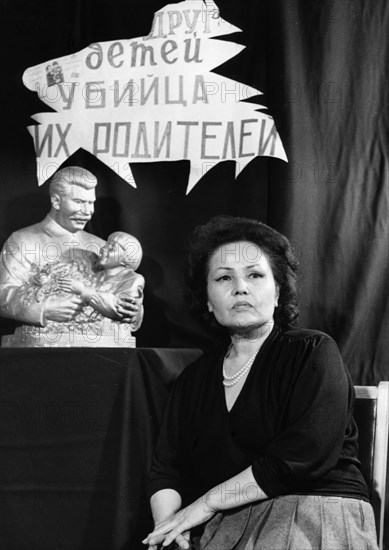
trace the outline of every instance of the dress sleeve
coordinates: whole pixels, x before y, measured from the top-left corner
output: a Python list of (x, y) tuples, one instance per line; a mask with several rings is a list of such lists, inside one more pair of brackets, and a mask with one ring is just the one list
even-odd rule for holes
[(181, 469), (182, 471), (181, 431), (184, 420), (185, 412), (182, 407), (183, 393), (183, 376), (181, 375), (174, 383), (163, 417), (154, 453), (152, 465), (147, 477), (147, 491), (149, 496), (162, 489), (170, 488), (175, 490), (181, 494), (182, 484)]
[(310, 485), (336, 466), (342, 453), (345, 434), (350, 419), (353, 390), (349, 376), (343, 365), (337, 346), (330, 337), (326, 337), (310, 349), (306, 349), (296, 376), (287, 379), (288, 383), (280, 391), (280, 416), (277, 420), (277, 433), (268, 446), (265, 453), (253, 463), (253, 474), (257, 482), (269, 497), (303, 490), (304, 486)]

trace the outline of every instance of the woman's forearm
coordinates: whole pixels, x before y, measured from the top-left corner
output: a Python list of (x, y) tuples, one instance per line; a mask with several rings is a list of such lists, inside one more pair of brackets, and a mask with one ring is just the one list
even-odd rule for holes
[(264, 491), (258, 485), (253, 475), (251, 466), (235, 476), (211, 489), (203, 497), (210, 508), (216, 511), (221, 511), (226, 510), (268, 498)]
[(171, 516), (177, 512), (181, 507), (182, 502), (180, 494), (176, 491), (172, 489), (163, 489), (153, 494), (150, 500), (150, 504), (155, 526), (157, 525)]
[[(162, 543), (166, 546), (175, 540), (180, 543), (180, 548), (189, 548), (187, 540), (181, 540), (181, 534), (186, 533), (194, 527), (210, 520), (215, 513), (237, 507), (268, 498), (256, 482), (250, 467), (235, 476), (213, 488), (188, 506), (173, 513), (175, 506), (181, 506), (181, 499), (177, 491), (163, 490), (153, 495), (151, 503), (156, 524), (153, 532), (148, 535), (142, 542), (152, 548), (158, 544)], [(165, 519), (161, 516), (165, 513)]]

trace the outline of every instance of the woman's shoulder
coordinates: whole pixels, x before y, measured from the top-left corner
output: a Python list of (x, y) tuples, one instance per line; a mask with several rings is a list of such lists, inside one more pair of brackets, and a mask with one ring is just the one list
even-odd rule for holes
[(312, 370), (316, 377), (321, 372), (328, 376), (334, 375), (338, 376), (340, 371), (344, 371), (344, 366), (338, 345), (332, 337), (326, 333), (318, 330), (295, 327), (289, 327), (280, 331), (277, 337), (278, 345), (274, 350), (275, 355), (279, 358), (280, 367), (293, 364), (293, 369), (294, 373)]
[(283, 329), (279, 329), (278, 334), (279, 340), (292, 344), (295, 343), (303, 343), (307, 344), (316, 345), (326, 342), (336, 344), (334, 340), (331, 336), (324, 332), (317, 330), (313, 329), (303, 328), (293, 326), (289, 326)]
[(337, 344), (331, 336), (324, 332), (317, 330), (290, 326), (283, 329), (279, 329), (275, 338), (274, 345), (272, 348), (274, 354), (285, 361), (293, 360), (299, 362), (305, 363), (310, 358), (315, 361), (320, 358), (325, 362), (339, 363), (341, 360), (340, 352)]

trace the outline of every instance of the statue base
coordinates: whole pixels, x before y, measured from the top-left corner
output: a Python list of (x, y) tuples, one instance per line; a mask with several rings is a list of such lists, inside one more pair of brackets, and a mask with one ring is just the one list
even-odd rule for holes
[(16, 328), (14, 334), (2, 336), (1, 342), (3, 348), (114, 348), (136, 348), (136, 339), (131, 333), (131, 328), (129, 324), (111, 321), (110, 319), (104, 319), (104, 322), (99, 325), (73, 325), (69, 323), (61, 323), (52, 324), (48, 327), (39, 327), (24, 325)]

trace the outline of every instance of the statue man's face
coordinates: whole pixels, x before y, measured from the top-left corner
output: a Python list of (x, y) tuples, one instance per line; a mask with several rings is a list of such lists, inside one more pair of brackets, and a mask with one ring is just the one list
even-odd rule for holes
[(84, 229), (85, 225), (92, 217), (94, 210), (94, 205), (96, 198), (94, 189), (85, 189), (77, 185), (69, 185), (67, 191), (62, 195), (53, 195), (52, 199), (52, 203), (54, 214), (54, 218), (57, 223), (67, 230), (73, 233)]

